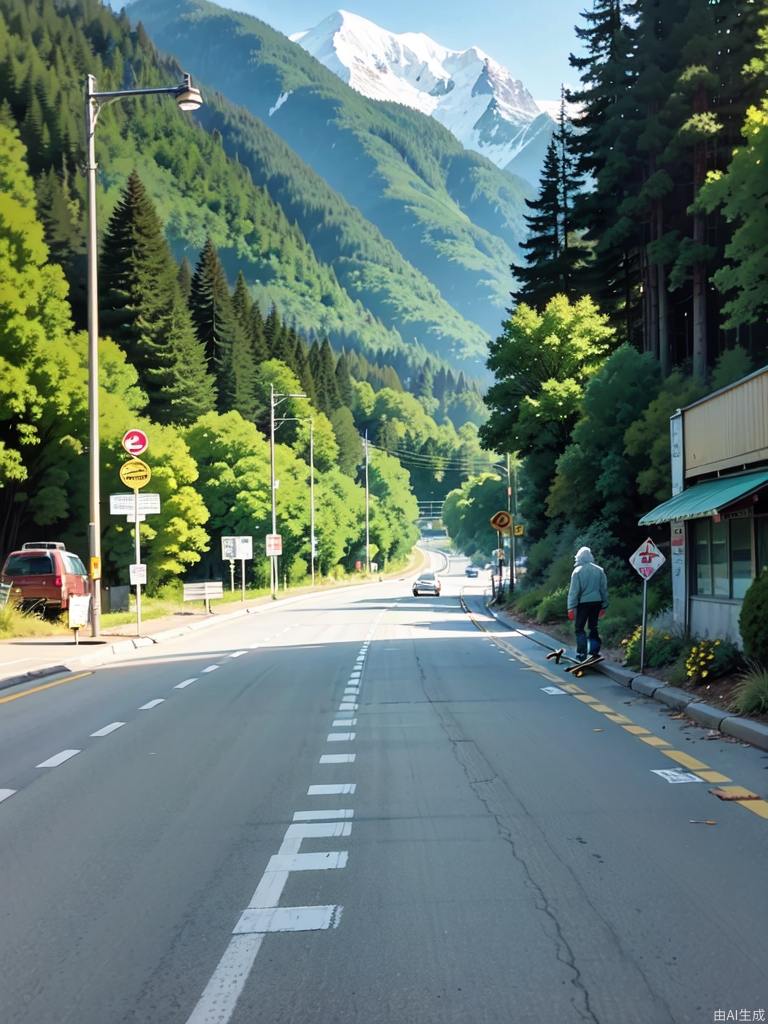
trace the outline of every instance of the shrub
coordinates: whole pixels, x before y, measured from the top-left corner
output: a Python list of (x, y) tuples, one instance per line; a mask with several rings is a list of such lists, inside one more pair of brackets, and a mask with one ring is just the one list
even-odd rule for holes
[(728, 673), (738, 666), (740, 659), (740, 654), (735, 645), (727, 641), (719, 640), (697, 640), (691, 647), (686, 660), (686, 674), (688, 682), (697, 685), (703, 684)]
[(764, 569), (754, 580), (745, 594), (740, 615), (739, 623), (745, 654), (763, 666), (768, 667), (768, 569)]
[(545, 588), (539, 587), (518, 588), (515, 592), (511, 604), (512, 608), (521, 615), (530, 616), (535, 616), (537, 610), (540, 602), (546, 594)]
[(747, 715), (768, 713), (768, 670), (756, 664), (742, 675), (740, 684), (735, 696), (735, 708), (741, 714)]
[(627, 636), (637, 625), (641, 618), (641, 597), (637, 594), (614, 594), (609, 590), (609, 604), (606, 614), (599, 624), (599, 631), (605, 644), (609, 646), (617, 646), (623, 637)]
[[(645, 667), (658, 668), (674, 663), (683, 652), (684, 642), (682, 638), (670, 632), (649, 627), (646, 636)], [(622, 642), (625, 649), (626, 663), (638, 667), (640, 663), (641, 637), (642, 629), (638, 626), (627, 640)]]
[(561, 587), (551, 593), (544, 596), (540, 602), (536, 614), (536, 621), (540, 623), (554, 622), (565, 619), (567, 614), (567, 588)]

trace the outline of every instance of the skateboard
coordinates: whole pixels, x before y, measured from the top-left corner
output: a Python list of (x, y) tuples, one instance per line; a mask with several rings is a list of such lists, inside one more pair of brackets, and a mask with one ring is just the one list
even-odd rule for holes
[(604, 660), (602, 655), (591, 656), (583, 661), (579, 661), (566, 655), (563, 647), (552, 652), (546, 656), (546, 660), (554, 660), (556, 664), (560, 664), (563, 660), (571, 664), (564, 670), (578, 678), (582, 677), (587, 669), (591, 668)]

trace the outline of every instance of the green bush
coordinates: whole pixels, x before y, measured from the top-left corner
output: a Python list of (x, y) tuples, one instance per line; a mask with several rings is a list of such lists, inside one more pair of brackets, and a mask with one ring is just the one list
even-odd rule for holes
[[(684, 651), (685, 643), (683, 639), (668, 631), (649, 627), (646, 634), (645, 667), (658, 668), (674, 663)], [(641, 638), (641, 627), (638, 626), (627, 640), (622, 642), (625, 649), (626, 664), (639, 666), (640, 662)]]
[(740, 653), (734, 644), (724, 640), (705, 640), (695, 640), (691, 646), (686, 659), (686, 675), (688, 682), (697, 685), (707, 683), (736, 669), (740, 663), (741, 657)]
[(613, 593), (609, 590), (609, 604), (604, 617), (599, 624), (599, 631), (604, 643), (608, 646), (618, 646), (623, 638), (627, 636), (637, 625), (641, 619), (641, 599), (639, 594)]
[(560, 621), (566, 618), (567, 614), (567, 588), (561, 587), (551, 593), (544, 596), (538, 606), (536, 613), (536, 621), (540, 623), (544, 623)]
[(528, 617), (535, 617), (539, 605), (541, 601), (546, 595), (546, 589), (542, 586), (535, 587), (523, 587), (516, 590), (511, 602), (511, 606), (515, 612)]
[(735, 708), (742, 715), (764, 714), (768, 713), (768, 669), (756, 665), (742, 675), (740, 684), (735, 696)]
[(768, 569), (764, 569), (754, 580), (745, 594), (740, 615), (739, 624), (744, 647), (744, 654), (768, 669)]

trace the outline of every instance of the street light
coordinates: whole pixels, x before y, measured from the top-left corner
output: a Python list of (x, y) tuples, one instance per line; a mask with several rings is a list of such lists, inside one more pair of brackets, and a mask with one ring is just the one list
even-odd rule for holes
[[(271, 501), (272, 535), (277, 534), (276, 521), (275, 452), (275, 409), (283, 402), (289, 399), (298, 399), (308, 397), (303, 393), (292, 394), (284, 393), (275, 393), (274, 384), (270, 384), (270, 467)], [(271, 555), (271, 597), (276, 600), (277, 592), (277, 555)]]
[(90, 575), (93, 583), (91, 601), (91, 636), (98, 637), (101, 631), (101, 595), (100, 591), (101, 563), (99, 397), (98, 316), (98, 237), (97, 232), (95, 131), (99, 114), (103, 106), (125, 97), (152, 95), (173, 95), (180, 109), (186, 111), (196, 110), (204, 103), (200, 91), (192, 85), (191, 75), (185, 73), (181, 83), (174, 86), (100, 92), (96, 90), (96, 76), (87, 75), (85, 90), (86, 163), (88, 223), (87, 240), (88, 376), (89, 430), (89, 535)]

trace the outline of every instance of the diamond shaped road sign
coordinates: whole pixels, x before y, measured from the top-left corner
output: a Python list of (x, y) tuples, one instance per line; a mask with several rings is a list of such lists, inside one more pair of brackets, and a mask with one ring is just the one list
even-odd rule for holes
[(649, 537), (633, 554), (629, 559), (630, 564), (645, 580), (649, 579), (662, 567), (666, 560), (663, 554)]

